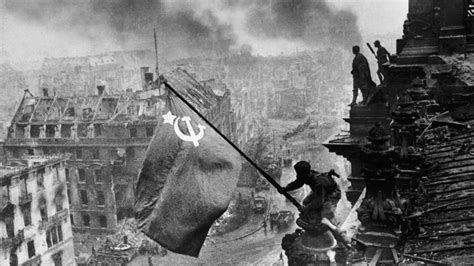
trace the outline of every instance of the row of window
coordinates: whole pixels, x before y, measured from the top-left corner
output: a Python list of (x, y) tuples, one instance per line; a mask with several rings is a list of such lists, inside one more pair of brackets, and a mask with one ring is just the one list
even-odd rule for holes
[(34, 155), (45, 155), (64, 154), (69, 153), (73, 155), (70, 159), (81, 160), (100, 160), (101, 158), (105, 160), (115, 160), (124, 159), (124, 155), (128, 158), (135, 158), (135, 149), (131, 147), (126, 148), (119, 148), (109, 149), (108, 153), (107, 155), (105, 151), (101, 152), (100, 149), (87, 149), (79, 148), (71, 151), (64, 149), (58, 149), (54, 148), (44, 147), (42, 149), (42, 153), (35, 152), (35, 150), (31, 148), (25, 150), (20, 148), (14, 148), (10, 149), (12, 158), (20, 158), (25, 155), (33, 156)]
[[(44, 168), (43, 168), (36, 170), (36, 177), (37, 185), (38, 189), (43, 189), (44, 187), (44, 176), (46, 172)], [(53, 184), (58, 184), (60, 181), (59, 164), (52, 166), (51, 170), (53, 174)]]
[[(46, 172), (46, 168), (39, 168), (41, 169), (37, 169), (34, 173), (36, 180), (38, 190), (40, 190), (44, 188), (44, 176)], [(54, 164), (50, 169), (50, 171), (52, 171), (53, 184), (57, 184), (61, 181), (59, 172), (60, 164)], [(20, 183), (20, 195), (23, 196), (28, 195), (27, 184), (28, 175), (22, 175), (20, 178), (21, 182)]]
[[(90, 227), (90, 225), (91, 219), (89, 214), (82, 214), (82, 226), (86, 227)], [(107, 228), (107, 217), (104, 215), (97, 216), (97, 217), (99, 225), (102, 228)], [(75, 225), (72, 213), (70, 216), (72, 226), (73, 225)]]
[[(102, 169), (93, 169), (92, 172), (93, 172), (94, 180), (96, 184), (101, 184), (105, 182), (105, 177), (102, 171)], [(78, 182), (81, 183), (86, 183), (86, 170), (82, 168), (79, 168), (78, 171)], [(66, 169), (66, 181), (70, 183), (69, 170), (70, 169)]]
[[(30, 204), (27, 204), (23, 205), (21, 209), (22, 209), (24, 220), (25, 226), (27, 226), (31, 224), (31, 206)], [(46, 221), (48, 220), (47, 209), (47, 205), (43, 204), (39, 206), (41, 220)], [(55, 198), (54, 203), (55, 201), (56, 212), (59, 212), (63, 210), (63, 203), (61, 199)]]
[[(46, 241), (48, 248), (50, 248), (55, 245), (63, 241), (63, 235), (62, 228), (60, 224), (54, 226), (50, 229), (46, 231)], [(35, 246), (34, 240), (32, 240), (27, 242), (28, 257), (31, 258), (35, 256), (36, 255)]]
[[(21, 210), (23, 214), (24, 226), (28, 226), (32, 224), (31, 211), (31, 204), (29, 203), (21, 206)], [(43, 221), (47, 221), (48, 219), (47, 210), (47, 206), (45, 205), (41, 205), (40, 207), (39, 205), (41, 220)], [(61, 200), (55, 200), (56, 212), (59, 212), (63, 210), (63, 205)]]
[(63, 235), (62, 228), (60, 224), (59, 224), (55, 226), (54, 226), (50, 229), (46, 231), (46, 241), (48, 248), (49, 248), (63, 241)]
[[(57, 125), (50, 124), (52, 125), (46, 125), (43, 129), (42, 125), (30, 125), (32, 126), (17, 125), (15, 129), (16, 131), (13, 137), (20, 138), (69, 138), (73, 137), (86, 138), (99, 137), (104, 136), (104, 128), (102, 124), (95, 124), (91, 127), (87, 124), (78, 124), (76, 128), (71, 124), (64, 124), (60, 127)], [(136, 127), (129, 127), (128, 132), (130, 138), (139, 138), (138, 128)], [(150, 127), (145, 127), (145, 137), (153, 137), (155, 127), (148, 126)], [(124, 138), (124, 131), (115, 128), (110, 131), (114, 133), (114, 137), (120, 138)]]
[[(99, 169), (94, 169), (90, 170), (93, 174), (93, 180), (94, 184), (104, 184), (106, 181), (106, 176), (103, 171), (102, 169), (98, 168)], [(78, 183), (83, 183), (83, 184), (87, 183), (87, 174), (86, 169), (82, 168), (78, 168), (77, 171), (78, 172), (77, 179)], [(66, 182), (70, 184), (70, 172), (68, 168), (66, 168), (65, 171)], [(69, 192), (68, 195), (70, 195)]]
[[(31, 220), (31, 200), (29, 201), (21, 202), (22, 198), (28, 197), (31, 199), (30, 195), (26, 189), (26, 177), (20, 187), (21, 194), (20, 199), (20, 208), (23, 214), (24, 223), (25, 227), (31, 225), (32, 221)], [(44, 174), (45, 168), (41, 169), (38, 169), (37, 174), (37, 184), (38, 188), (44, 188)], [(54, 204), (56, 208), (56, 212), (63, 211), (63, 200), (58, 194), (54, 199)], [(47, 212), (47, 207), (44, 201), (39, 207), (40, 211), (41, 219), (46, 220), (48, 219)], [(54, 167), (54, 172), (53, 176), (55, 181), (58, 182), (59, 180), (59, 171), (58, 167)]]
[[(105, 155), (104, 152), (102, 157), (106, 159), (116, 160), (120, 159), (124, 159), (124, 155), (128, 158), (134, 158), (135, 156), (135, 152), (134, 148), (130, 147), (129, 147), (125, 149), (121, 148), (109, 149), (108, 154), (109, 155)], [(90, 160), (90, 159), (95, 160), (100, 160), (101, 158), (101, 153), (99, 149), (75, 149), (74, 154), (76, 160), (81, 160), (85, 159)]]
[[(105, 206), (105, 195), (104, 191), (98, 190), (96, 192), (97, 202), (97, 206), (101, 207)], [(89, 203), (88, 191), (86, 190), (81, 190), (79, 191), (81, 203), (83, 205), (88, 205)]]
[[(61, 225), (57, 225), (52, 228), (46, 232), (46, 241), (48, 248), (50, 248), (55, 245), (63, 241), (63, 237)], [(35, 244), (34, 240), (31, 240), (27, 242), (27, 246), (28, 258), (32, 258), (32, 257), (36, 256)], [(51, 256), (53, 260), (54, 264), (54, 266), (62, 266), (62, 258), (61, 251)], [(12, 262), (17, 259), (16, 250), (18, 249), (11, 249), (11, 253), (13, 252), (10, 257), (10, 261)], [(15, 263), (12, 264), (15, 265)]]

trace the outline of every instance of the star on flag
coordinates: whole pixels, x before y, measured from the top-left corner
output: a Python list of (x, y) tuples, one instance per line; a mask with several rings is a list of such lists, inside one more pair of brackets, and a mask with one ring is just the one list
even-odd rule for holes
[(174, 120), (176, 117), (177, 116), (173, 115), (169, 110), (167, 114), (166, 112), (166, 114), (162, 116), (164, 120), (164, 124), (168, 124), (173, 125)]

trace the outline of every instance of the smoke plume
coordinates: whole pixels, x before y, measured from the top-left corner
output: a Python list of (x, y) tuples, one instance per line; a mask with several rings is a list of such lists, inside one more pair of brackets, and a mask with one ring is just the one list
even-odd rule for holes
[(292, 40), (298, 40), (302, 41), (310, 47), (319, 46), (348, 47), (360, 42), (361, 38), (356, 24), (357, 20), (354, 14), (346, 10), (337, 11), (330, 8), (326, 1), (308, 0), (258, 0), (249, 11), (247, 23), (247, 28), (252, 35), (259, 36), (263, 36), (270, 39), (281, 38)]
[(157, 30), (158, 44), (161, 55), (170, 58), (179, 58), (202, 55), (211, 52), (219, 54), (234, 49), (238, 52), (243, 45), (247, 49), (250, 44), (253, 51), (261, 53), (278, 53), (293, 47), (312, 48), (329, 46), (338, 47), (347, 47), (360, 41), (355, 15), (348, 11), (332, 9), (325, 0), (225, 0), (221, 1), (199, 0), (90, 0), (86, 1), (66, 0), (6, 0), (3, 12), (7, 21), (2, 36), (5, 50), (14, 57), (21, 58), (39, 56), (73, 56), (97, 53), (114, 50), (153, 49), (153, 28)]

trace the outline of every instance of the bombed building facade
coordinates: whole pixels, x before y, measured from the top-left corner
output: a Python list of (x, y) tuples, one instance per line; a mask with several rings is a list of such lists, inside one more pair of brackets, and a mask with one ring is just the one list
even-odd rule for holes
[(66, 190), (66, 158), (57, 156), (27, 156), (15, 159), (14, 166), (1, 166), (0, 171), (0, 180), (1, 184), (0, 191), (1, 208), (0, 221), (0, 249), (3, 254), (0, 258), (0, 265), (75, 265), (72, 229), (71, 225), (73, 217), (70, 212)]
[[(55, 154), (71, 154), (65, 165), (65, 175), (67, 179), (67, 192), (69, 196), (71, 224), (75, 234), (86, 235), (106, 235), (114, 233), (117, 228), (117, 221), (133, 215), (133, 207), (134, 201), (133, 186), (149, 143), (165, 107), (164, 88), (155, 88), (120, 94), (108, 94), (102, 86), (98, 86), (96, 95), (82, 96), (63, 96), (53, 95), (33, 96), (27, 90), (12, 121), (5, 147), (7, 163), (26, 155), (47, 156)], [(186, 91), (182, 93), (191, 101), (227, 136), (233, 136), (234, 119), (230, 103), (229, 92), (224, 88), (213, 90), (208, 83), (194, 91)], [(168, 79), (193, 79), (187, 72), (178, 69), (162, 77)]]

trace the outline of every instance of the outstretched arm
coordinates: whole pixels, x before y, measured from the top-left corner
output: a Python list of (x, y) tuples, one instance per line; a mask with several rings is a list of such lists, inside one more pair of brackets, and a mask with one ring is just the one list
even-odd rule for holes
[(296, 180), (290, 183), (285, 187), (285, 191), (291, 191), (299, 188), (303, 186), (304, 184), (304, 182), (300, 179), (297, 178)]

